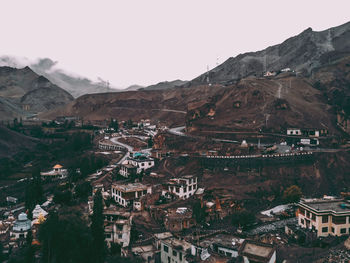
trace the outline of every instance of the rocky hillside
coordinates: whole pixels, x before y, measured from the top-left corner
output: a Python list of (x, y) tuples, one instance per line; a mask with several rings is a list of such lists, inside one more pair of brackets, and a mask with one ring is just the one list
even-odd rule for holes
[(9, 157), (16, 154), (20, 152), (29, 151), (33, 149), (34, 149), (38, 142), (39, 141), (35, 139), (16, 132), (8, 129), (0, 124), (0, 159), (5, 157)]
[[(350, 22), (321, 32), (316, 32), (309, 28), (298, 35), (290, 38), (280, 44), (269, 47), (261, 51), (242, 54), (230, 58), (209, 72), (209, 79), (210, 83), (229, 83), (235, 80), (250, 76), (260, 76), (267, 71), (277, 71), (288, 68), (307, 75), (316, 68), (328, 63), (328, 58), (329, 54), (341, 56), (350, 53)], [(207, 78), (208, 74), (204, 73), (192, 81), (192, 85), (207, 83)]]
[(147, 86), (147, 87), (143, 89), (147, 90), (162, 90), (174, 88), (183, 86), (183, 85), (187, 84), (188, 81), (176, 80), (172, 81), (166, 81), (158, 83), (154, 85)]
[(66, 91), (53, 84), (43, 76), (39, 76), (28, 67), (19, 69), (8, 67), (0, 67), (0, 120), (9, 120), (14, 118), (25, 117), (41, 112), (53, 109), (57, 107), (62, 106), (73, 100), (73, 97)]
[(52, 61), (51, 59), (47, 58), (40, 59), (36, 61), (32, 61), (15, 57), (7, 56), (2, 56), (0, 59), (0, 66), (7, 66), (17, 68), (22, 68), (28, 66), (36, 73), (43, 76), (49, 80), (49, 81), (65, 90), (71, 94), (76, 97), (86, 94), (109, 92), (119, 91), (114, 89), (110, 88), (108, 83), (100, 79), (100, 80), (96, 82), (84, 77), (81, 77), (75, 74), (69, 73), (63, 70), (56, 67), (57, 62)]
[(321, 92), (312, 86), (307, 79), (299, 78), (289, 75), (285, 75), (270, 79), (243, 79), (234, 85), (228, 86), (205, 103), (190, 107), (187, 116), (187, 123), (188, 131), (192, 132), (235, 131), (256, 131), (260, 129), (279, 131), (282, 128), (292, 127), (319, 128), (325, 128), (329, 130), (335, 131), (335, 121), (336, 117), (334, 113)]
[(147, 91), (145, 90), (114, 93), (106, 93), (82, 96), (66, 106), (40, 115), (44, 119), (52, 119), (57, 116), (68, 115), (79, 116), (86, 120), (104, 120), (107, 118), (116, 118), (119, 120), (129, 120), (127, 119), (139, 120), (143, 118), (149, 118), (155, 121), (165, 122), (169, 125), (184, 125), (187, 111), (187, 104), (198, 103), (202, 101), (206, 101), (208, 97), (214, 96), (221, 88), (219, 87), (197, 86), (190, 89), (182, 88), (156, 91), (154, 90)]
[[(210, 86), (206, 82), (204, 74), (191, 82), (174, 89), (160, 89), (156, 91), (145, 89), (137, 91), (83, 96), (68, 106), (44, 115), (45, 119), (61, 115), (75, 115), (92, 120), (100, 120), (110, 117), (116, 117), (121, 120), (130, 119), (152, 118), (159, 121), (164, 121), (170, 125), (186, 124), (189, 132), (217, 132), (256, 131), (261, 129), (278, 132), (282, 129), (290, 126), (310, 128), (326, 128), (332, 133), (338, 133), (341, 126), (344, 131), (350, 132), (350, 77), (349, 73), (350, 63), (350, 23), (321, 32), (315, 32), (309, 29), (297, 36), (291, 38), (280, 44), (258, 52), (244, 54), (230, 59), (210, 72)], [(278, 72), (277, 76), (265, 77), (260, 76), (262, 71), (266, 60), (267, 69), (276, 71), (288, 67), (298, 72)]]

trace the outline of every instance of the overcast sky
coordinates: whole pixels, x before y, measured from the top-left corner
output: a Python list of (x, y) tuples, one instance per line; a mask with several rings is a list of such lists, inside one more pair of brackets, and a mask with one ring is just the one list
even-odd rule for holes
[(296, 0), (292, 1), (270, 0), (218, 0), (214, 1), (200, 0), (141, 0), (137, 1), (129, 0), (21, 0), (0, 0), (0, 55), (24, 56), (28, 58), (47, 57), (59, 62), (59, 67), (94, 79), (100, 77), (111, 82), (114, 86), (123, 87), (133, 84), (147, 85), (166, 80), (183, 79), (189, 80), (206, 71), (207, 65), (211, 68), (215, 67), (218, 58), (220, 64), (231, 56), (250, 51), (257, 51), (271, 45), (277, 44), (309, 27), (319, 31), (350, 21), (350, 0)]

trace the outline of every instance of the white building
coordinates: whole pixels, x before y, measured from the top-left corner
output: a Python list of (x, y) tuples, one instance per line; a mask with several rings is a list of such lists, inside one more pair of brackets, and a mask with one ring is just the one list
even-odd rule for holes
[(123, 164), (130, 164), (136, 167), (136, 172), (138, 174), (142, 173), (141, 172), (153, 167), (155, 164), (154, 159), (143, 156), (139, 156), (141, 157), (128, 158), (125, 162), (124, 160)]
[(175, 194), (177, 196), (182, 199), (186, 199), (194, 195), (194, 194), (197, 190), (198, 186), (197, 181), (197, 177), (192, 175), (188, 175), (186, 176), (182, 176), (184, 177), (170, 179), (170, 181), (167, 185), (167, 188), (168, 192)]
[(253, 241), (254, 240), (245, 240), (241, 246), (239, 250), (239, 255), (243, 257), (244, 263), (259, 263), (257, 262), (266, 263), (276, 263), (276, 249), (273, 245), (265, 243)]
[(26, 237), (28, 232), (31, 228), (31, 220), (28, 219), (26, 214), (24, 213), (20, 213), (17, 220), (14, 223), (13, 228), (10, 234), (11, 236), (16, 238), (17, 239)]
[(112, 186), (111, 193), (112, 191), (112, 197), (115, 201), (115, 202), (124, 207), (128, 207), (132, 205), (135, 210), (141, 210), (141, 205), (140, 198), (146, 195), (146, 194), (150, 194), (152, 193), (152, 189), (150, 186), (144, 185), (140, 183), (120, 184), (114, 183)]
[(47, 172), (40, 172), (41, 176), (43, 176), (47, 178), (62, 178), (60, 179), (66, 178), (68, 173), (66, 168), (65, 170), (62, 165), (58, 164), (56, 164), (51, 171)]
[(39, 204), (37, 204), (32, 212), (32, 220), (33, 218), (32, 224), (35, 224), (40, 222), (41, 221), (45, 220), (47, 215), (49, 214), (43, 209), (41, 207)]
[(105, 227), (104, 229), (105, 239), (109, 247), (111, 243), (116, 243), (121, 245), (121, 247), (128, 247), (130, 243), (130, 235), (132, 223), (132, 215), (128, 212), (119, 211), (112, 209), (108, 209), (103, 211)]
[(191, 246), (191, 255), (200, 258), (204, 260), (212, 256), (217, 255), (230, 258), (234, 258), (238, 257), (238, 253), (240, 246), (244, 241), (244, 239), (225, 234), (215, 234), (215, 235), (207, 237), (197, 242), (194, 242)]
[(121, 164), (119, 172), (121, 176), (128, 178), (130, 175), (137, 174), (137, 167), (131, 164), (127, 163), (125, 164)]
[(301, 129), (299, 128), (287, 128), (287, 135), (293, 136), (293, 135), (297, 136), (301, 136), (302, 134)]
[(169, 263), (167, 262), (176, 263), (174, 262), (181, 263), (187, 263), (186, 256), (188, 252), (191, 248), (191, 244), (184, 240), (180, 240), (175, 238), (168, 238), (170, 239), (161, 240), (161, 263)]
[(349, 235), (350, 233), (350, 203), (343, 199), (315, 199), (307, 200), (303, 199), (299, 202), (298, 217), (298, 225), (303, 228), (314, 230), (317, 234), (318, 237), (334, 236)]

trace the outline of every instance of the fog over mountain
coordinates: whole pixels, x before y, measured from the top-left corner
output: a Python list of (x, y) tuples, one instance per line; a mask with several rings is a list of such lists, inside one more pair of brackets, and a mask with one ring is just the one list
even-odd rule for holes
[(108, 82), (103, 80), (100, 77), (96, 82), (90, 79), (79, 75), (75, 73), (69, 72), (65, 70), (58, 67), (58, 63), (48, 58), (41, 58), (33, 60), (24, 57), (20, 57), (10, 56), (5, 55), (0, 57), (0, 66), (7, 66), (17, 68), (23, 68), (28, 66), (36, 73), (45, 77), (53, 83), (58, 86), (69, 92), (75, 98), (85, 94), (99, 93), (110, 92), (115, 92), (119, 90), (113, 89)]

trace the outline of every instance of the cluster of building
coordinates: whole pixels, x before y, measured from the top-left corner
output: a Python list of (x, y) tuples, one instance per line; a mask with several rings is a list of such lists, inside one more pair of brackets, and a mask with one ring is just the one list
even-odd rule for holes
[(19, 211), (23, 211), (23, 208), (15, 209), (8, 211), (4, 212), (0, 221), (0, 240), (4, 245), (5, 252), (7, 252), (11, 249), (16, 248), (24, 244), (29, 231), (31, 231), (35, 241), (36, 234), (40, 224), (41, 224), (45, 221), (48, 214), (40, 205), (36, 205), (31, 214), (31, 220), (26, 213)]

